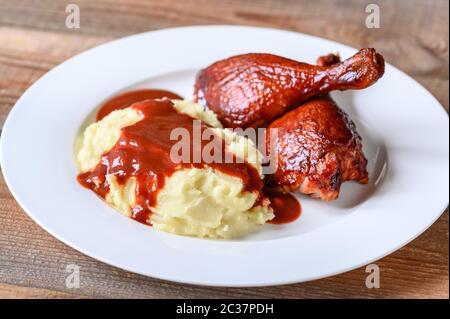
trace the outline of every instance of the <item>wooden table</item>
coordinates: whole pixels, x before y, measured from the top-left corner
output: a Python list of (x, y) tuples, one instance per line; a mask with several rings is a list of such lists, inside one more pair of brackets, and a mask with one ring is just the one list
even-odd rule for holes
[[(445, 0), (403, 0), (391, 1), (325, 0), (305, 1), (193, 0), (122, 1), (118, 0), (86, 1), (75, 0), (67, 1), (42, 0), (38, 1), (0, 0), (0, 124), (16, 101), (27, 88), (48, 70), (75, 54), (112, 39), (139, 32), (169, 27), (198, 24), (234, 24), (268, 26), (292, 30), (328, 38), (356, 47), (373, 46), (383, 53), (387, 60), (408, 73), (430, 90), (448, 110), (449, 100), (449, 57), (448, 46), (449, 2)], [(365, 285), (366, 272), (364, 267), (338, 276), (312, 282), (283, 286), (260, 288), (212, 288), (177, 284), (136, 275), (107, 265), (85, 256), (55, 239), (43, 230), (28, 217), (15, 201), (1, 178), (0, 189), (0, 297), (14, 298), (28, 297), (61, 298), (96, 297), (127, 297), (174, 298), (211, 297), (219, 298), (236, 297), (271, 297), (294, 298), (335, 297), (386, 297), (449, 298), (449, 256), (448, 211), (420, 237), (402, 249), (377, 262), (381, 270), (381, 289), (367, 289)], [(381, 29), (369, 29), (365, 27), (367, 3), (377, 3), (381, 10)], [(81, 29), (68, 29), (65, 25), (67, 3), (77, 3), (81, 11)], [(67, 264), (78, 264), (81, 268), (81, 284), (79, 289), (67, 289), (65, 283)]]

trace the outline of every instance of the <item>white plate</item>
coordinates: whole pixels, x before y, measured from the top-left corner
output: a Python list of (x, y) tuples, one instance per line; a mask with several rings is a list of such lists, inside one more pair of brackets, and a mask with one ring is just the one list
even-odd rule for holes
[(96, 259), (130, 271), (158, 278), (187, 283), (224, 286), (260, 286), (307, 281), (347, 271), (376, 260), (398, 249), (423, 232), (439, 217), (448, 204), (449, 127), (447, 114), (433, 96), (412, 79), (388, 64), (385, 76), (374, 86), (366, 90), (333, 94), (336, 99), (355, 121), (364, 139), (365, 151), (368, 158), (371, 183), (367, 186), (345, 183), (338, 201), (330, 204), (300, 196), (303, 209), (302, 217), (294, 223), (282, 226), (269, 225), (256, 234), (240, 240), (218, 241), (183, 237), (159, 232), (120, 215), (75, 181), (77, 171), (74, 163), (73, 148), (76, 135), (96, 107), (109, 97), (131, 87), (148, 87), (168, 89), (187, 97), (191, 96), (196, 72), (214, 61), (239, 53), (266, 52), (313, 63), (319, 55), (340, 51), (342, 57), (350, 57), (356, 50), (337, 43), (311, 36), (271, 29), (231, 26), (204, 26), (170, 29), (140, 34), (105, 44), (74, 57), (51, 71), (34, 84), (18, 101), (6, 121), (1, 140), (1, 163), (6, 182), (17, 201), (34, 220), (51, 234), (72, 247)]

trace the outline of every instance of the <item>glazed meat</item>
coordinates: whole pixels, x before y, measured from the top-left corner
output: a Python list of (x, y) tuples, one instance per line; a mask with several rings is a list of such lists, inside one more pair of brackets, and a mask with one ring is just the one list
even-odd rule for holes
[(327, 93), (333, 90), (362, 89), (374, 84), (384, 74), (384, 58), (373, 49), (362, 49), (353, 56), (342, 62), (330, 66), (312, 65), (269, 54), (247, 54), (235, 56), (215, 63), (200, 72), (197, 77), (195, 87), (194, 100), (206, 106), (216, 113), (224, 126), (233, 128), (238, 127), (244, 128), (262, 126), (313, 96)]
[(317, 60), (316, 64), (319, 66), (331, 66), (340, 63), (341, 61), (339, 54), (335, 54), (331, 53), (330, 54), (323, 56), (319, 57)]
[[(354, 124), (327, 94), (312, 99), (274, 121), (268, 127), (267, 133), (275, 127), (278, 131), (278, 139), (275, 143), (277, 166), (277, 171), (273, 174), (267, 176), (267, 183), (269, 187), (285, 191), (292, 191), (304, 193), (328, 201), (338, 198), (341, 182), (353, 180), (362, 183), (368, 183), (368, 174), (366, 169), (367, 161), (362, 151), (361, 139), (357, 132)], [(268, 146), (270, 142), (270, 134), (267, 134)]]

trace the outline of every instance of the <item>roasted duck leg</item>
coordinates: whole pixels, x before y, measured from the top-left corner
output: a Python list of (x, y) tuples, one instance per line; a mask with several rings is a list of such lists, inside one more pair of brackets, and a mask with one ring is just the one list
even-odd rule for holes
[(233, 128), (238, 127), (242, 128), (263, 126), (271, 120), (279, 116), (308, 99), (314, 96), (327, 93), (333, 90), (362, 89), (374, 84), (384, 74), (384, 58), (373, 49), (362, 49), (352, 57), (340, 63), (329, 66), (320, 66), (303, 63), (270, 54), (246, 54), (232, 57), (215, 63), (200, 72), (197, 77), (195, 85), (194, 99), (215, 112), (224, 126)]
[[(278, 140), (276, 144), (276, 155), (278, 168), (275, 174), (267, 176), (267, 182), (270, 187), (286, 191), (294, 191), (303, 193), (329, 201), (338, 198), (341, 182), (353, 180), (363, 183), (368, 183), (367, 161), (362, 150), (361, 139), (357, 132), (354, 124), (347, 115), (336, 104), (327, 94), (313, 98), (297, 108), (290, 111), (280, 118), (269, 125), (267, 132), (274, 128), (278, 129)], [(340, 63), (339, 55), (329, 54), (318, 59), (317, 64), (323, 66), (328, 66)], [(267, 136), (270, 144), (270, 135)]]
[[(347, 115), (335, 103), (327, 94), (312, 99), (274, 121), (267, 127), (267, 132), (274, 128), (278, 129), (276, 146), (277, 170), (274, 174), (266, 176), (268, 186), (284, 191), (291, 191), (304, 193), (328, 201), (338, 198), (341, 182), (353, 180), (362, 183), (368, 183), (368, 173), (366, 169), (367, 161), (363, 154), (361, 139), (357, 132), (354, 124)], [(268, 143), (270, 143), (270, 134), (267, 134)]]

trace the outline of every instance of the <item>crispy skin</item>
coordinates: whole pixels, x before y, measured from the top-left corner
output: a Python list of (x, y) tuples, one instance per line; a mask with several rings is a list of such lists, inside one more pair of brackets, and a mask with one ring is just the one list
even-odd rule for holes
[(374, 84), (384, 74), (384, 58), (373, 49), (362, 49), (352, 57), (340, 63), (329, 66), (312, 65), (269, 54), (247, 54), (235, 56), (215, 63), (200, 72), (197, 77), (195, 85), (194, 100), (206, 106), (216, 113), (220, 121), (227, 127), (238, 127), (242, 128), (262, 126), (313, 96), (327, 93), (333, 90), (362, 89)]
[(319, 66), (329, 66), (341, 63), (341, 60), (339, 54), (335, 54), (331, 53), (330, 54), (322, 56), (318, 58), (316, 64)]
[[(362, 183), (368, 183), (367, 162), (362, 151), (361, 139), (357, 132), (354, 124), (347, 115), (335, 103), (327, 94), (312, 99), (274, 121), (268, 126), (268, 130), (278, 128), (278, 140), (276, 144), (277, 170), (274, 174), (267, 176), (267, 183), (269, 187), (275, 188), (285, 191), (292, 191), (304, 193), (328, 201), (338, 199), (341, 182), (353, 180)], [(267, 134), (268, 146), (271, 135)]]

